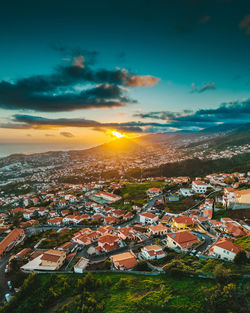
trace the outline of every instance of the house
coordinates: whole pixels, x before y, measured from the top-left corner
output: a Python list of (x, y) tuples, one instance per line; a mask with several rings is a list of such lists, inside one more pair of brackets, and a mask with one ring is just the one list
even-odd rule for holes
[(149, 198), (152, 198), (161, 194), (161, 192), (162, 192), (160, 188), (151, 188), (149, 189), (148, 189), (146, 193)]
[(228, 205), (231, 202), (235, 202), (235, 189), (231, 187), (226, 187), (228, 188), (224, 188), (224, 193), (222, 202), (224, 206)]
[(135, 215), (131, 212), (127, 212), (123, 217), (124, 220), (126, 221), (132, 219), (134, 216)]
[(119, 237), (117, 235), (107, 234), (106, 235), (100, 236), (98, 240), (98, 249), (101, 251), (105, 252), (109, 252), (110, 251), (118, 248), (120, 244), (119, 241)]
[(21, 269), (25, 272), (31, 272), (35, 270), (42, 270), (51, 271), (58, 270), (63, 264), (66, 259), (66, 252), (57, 250), (55, 249), (50, 249), (45, 252), (41, 251), (37, 251), (39, 252), (35, 254), (37, 255), (32, 256), (29, 262), (21, 267)]
[(240, 237), (248, 235), (247, 234), (247, 233), (241, 225), (235, 222), (229, 222), (224, 225), (224, 227), (225, 231), (232, 237), (236, 238)]
[(118, 223), (120, 220), (112, 216), (106, 216), (104, 219), (104, 225), (110, 225)]
[(56, 218), (49, 219), (47, 222), (48, 225), (53, 225), (60, 226), (62, 222), (63, 218), (61, 217), (54, 217)]
[(50, 249), (43, 254), (41, 258), (41, 266), (46, 266), (54, 268), (57, 270), (58, 269), (62, 266), (66, 258), (66, 253), (67, 252), (58, 250)]
[(180, 215), (176, 217), (173, 217), (172, 219), (171, 226), (176, 229), (181, 230), (189, 229), (194, 227), (196, 223), (193, 219), (188, 216), (184, 215)]
[(229, 261), (233, 261), (236, 255), (239, 251), (243, 250), (242, 247), (232, 242), (232, 240), (224, 238), (221, 238), (210, 247), (209, 252), (210, 255), (216, 258)]
[(118, 229), (118, 235), (120, 239), (124, 240), (128, 239), (132, 240), (136, 239), (137, 235), (136, 237), (137, 231), (132, 228), (133, 227), (127, 226), (125, 227), (121, 227), (123, 228)]
[(87, 259), (82, 257), (81, 256), (79, 260), (74, 266), (74, 272), (77, 273), (83, 273), (88, 265), (89, 263), (89, 259)]
[(188, 188), (180, 188), (179, 190), (179, 194), (184, 197), (188, 197), (192, 196), (192, 191)]
[(167, 246), (170, 248), (179, 249), (185, 251), (191, 248), (200, 242), (197, 236), (193, 235), (191, 232), (187, 231), (179, 231), (181, 232), (172, 233), (168, 233), (167, 236)]
[(95, 194), (95, 196), (104, 200), (108, 202), (109, 203), (113, 203), (118, 201), (122, 199), (121, 198), (119, 195), (111, 194), (113, 193), (103, 192), (99, 192)]
[(114, 267), (115, 268), (119, 270), (131, 270), (137, 265), (137, 261), (136, 256), (132, 251), (128, 251), (130, 252), (127, 252), (111, 256), (110, 258)]
[(192, 190), (197, 193), (203, 194), (206, 193), (208, 186), (205, 182), (197, 180), (195, 181), (193, 181), (192, 184)]
[(250, 189), (247, 189), (243, 190), (239, 190), (235, 191), (236, 201), (236, 202), (246, 204), (250, 204)]
[(161, 218), (160, 222), (164, 225), (170, 225), (171, 216), (167, 215), (165, 215)]
[(77, 215), (68, 215), (63, 218), (63, 223), (68, 224), (73, 223), (71, 224), (76, 224), (80, 223), (83, 219), (81, 216)]
[(162, 258), (166, 255), (160, 246), (156, 245), (150, 245), (143, 247), (141, 250), (141, 255), (144, 259), (149, 260), (157, 260)]
[(22, 242), (25, 237), (24, 230), (20, 228), (17, 228), (13, 230), (0, 242), (0, 256), (1, 258), (4, 254), (4, 253), (9, 251), (15, 246), (21, 242)]
[(123, 217), (124, 215), (124, 211), (120, 209), (117, 209), (112, 212), (112, 216), (118, 219)]
[(155, 225), (150, 225), (148, 229), (149, 233), (152, 235), (163, 235), (167, 234), (168, 230), (168, 228), (162, 224), (159, 224)]
[(140, 223), (145, 224), (152, 224), (158, 221), (158, 216), (152, 213), (148, 212), (143, 212), (145, 213), (141, 213), (140, 216)]
[(71, 253), (76, 249), (77, 245), (76, 243), (71, 242), (67, 242), (58, 247), (58, 250), (64, 251), (68, 254), (69, 253)]

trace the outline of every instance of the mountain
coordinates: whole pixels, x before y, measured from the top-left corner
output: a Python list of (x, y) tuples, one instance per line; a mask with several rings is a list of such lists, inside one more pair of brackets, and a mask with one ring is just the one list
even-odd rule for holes
[(221, 124), (219, 125), (206, 128), (200, 131), (200, 133), (207, 133), (224, 132), (231, 131), (236, 129), (242, 126), (242, 124), (236, 123), (227, 123), (225, 124)]

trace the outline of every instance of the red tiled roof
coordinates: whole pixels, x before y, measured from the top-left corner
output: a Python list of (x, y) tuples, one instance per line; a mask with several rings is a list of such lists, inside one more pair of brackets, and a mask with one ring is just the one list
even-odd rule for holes
[(232, 240), (224, 238), (222, 238), (220, 239), (215, 243), (214, 244), (212, 247), (215, 246), (217, 246), (223, 249), (228, 251), (233, 252), (236, 254), (240, 251), (244, 249), (239, 245), (236, 244), (232, 242)]
[(191, 233), (187, 231), (180, 231), (182, 232), (171, 233), (166, 235), (168, 236), (177, 243), (183, 248), (187, 248), (191, 246), (195, 243), (198, 243), (199, 241), (199, 240), (196, 236)]

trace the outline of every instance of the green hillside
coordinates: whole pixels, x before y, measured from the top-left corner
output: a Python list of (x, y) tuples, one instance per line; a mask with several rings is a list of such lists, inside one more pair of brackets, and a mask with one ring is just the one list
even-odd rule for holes
[(0, 309), (0, 313), (88, 313), (95, 313), (108, 312), (120, 313), (124, 312), (128, 313), (150, 313), (173, 312), (184, 313), (227, 312), (236, 313), (247, 312), (247, 293), (249, 289), (249, 285), (246, 281), (242, 284), (239, 292), (237, 283), (231, 283), (224, 285), (220, 285), (214, 281), (195, 278), (189, 278), (185, 277), (175, 278), (164, 275), (158, 276), (123, 274), (97, 274), (93, 275), (89, 273), (85, 275), (71, 274), (58, 275), (50, 274), (30, 275), (14, 298), (10, 302)]

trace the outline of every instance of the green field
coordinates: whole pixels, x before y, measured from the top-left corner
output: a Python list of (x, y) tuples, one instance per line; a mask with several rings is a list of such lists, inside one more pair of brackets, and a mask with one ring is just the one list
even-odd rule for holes
[(0, 309), (0, 313), (81, 313), (89, 312), (97, 313), (101, 312), (128, 313), (146, 313), (176, 312), (180, 313), (227, 312), (238, 313), (243, 312), (247, 312), (247, 295), (250, 285), (245, 281), (240, 283), (240, 289), (238, 283), (219, 284), (213, 280), (183, 277), (171, 277), (164, 275), (156, 276), (115, 273), (99, 274), (91, 274), (89, 273), (85, 275), (73, 274), (48, 274), (30, 275), (14, 298), (10, 302)]
[(166, 183), (162, 182), (150, 182), (134, 183), (130, 182), (132, 183), (127, 183), (120, 189), (115, 192), (120, 195), (125, 199), (133, 200), (136, 202), (141, 199), (145, 199), (147, 198), (146, 191), (150, 188), (161, 188), (167, 185)]

